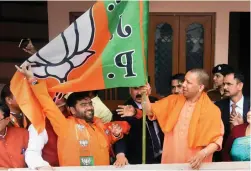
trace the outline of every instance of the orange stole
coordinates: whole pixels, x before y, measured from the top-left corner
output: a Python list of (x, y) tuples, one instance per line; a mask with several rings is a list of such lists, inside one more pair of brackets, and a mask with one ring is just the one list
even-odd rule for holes
[[(221, 130), (221, 113), (218, 107), (214, 105), (205, 92), (203, 92), (196, 104), (189, 127), (188, 134), (188, 144), (190, 148), (202, 147), (214, 142), (222, 135)], [(157, 117), (159, 123), (163, 132), (168, 132), (172, 131), (177, 122), (182, 108), (186, 100), (183, 95), (171, 95), (167, 97), (152, 104), (152, 111), (155, 117)]]

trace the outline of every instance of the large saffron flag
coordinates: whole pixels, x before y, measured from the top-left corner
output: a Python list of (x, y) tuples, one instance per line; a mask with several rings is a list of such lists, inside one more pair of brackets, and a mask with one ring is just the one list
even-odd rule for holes
[[(148, 1), (132, 1), (114, 0), (112, 1), (99, 1), (96, 3), (65, 30), (36, 53), (24, 62), (32, 64), (32, 70), (37, 78), (42, 79), (46, 81), (49, 93), (56, 99), (60, 93), (104, 89), (118, 87), (127, 87), (140, 86), (146, 83), (146, 69), (148, 34)], [(11, 90), (24, 114), (28, 117), (35, 127), (39, 132), (43, 130), (45, 125), (44, 121), (45, 117), (39, 104), (33, 94), (27, 81), (21, 73), (16, 72), (11, 81)]]

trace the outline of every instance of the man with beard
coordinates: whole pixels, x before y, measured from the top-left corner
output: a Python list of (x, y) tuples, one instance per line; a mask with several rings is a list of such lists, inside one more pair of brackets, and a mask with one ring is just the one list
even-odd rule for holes
[[(224, 77), (224, 95), (229, 97), (230, 98), (223, 99), (215, 103), (220, 109), (221, 111), (221, 116), (224, 124), (225, 132), (223, 139), (223, 149), (227, 139), (231, 132), (231, 129), (235, 126), (245, 123), (247, 123), (247, 112), (249, 111), (250, 103), (249, 98), (243, 96), (242, 90), (244, 85), (244, 77), (241, 73), (235, 72), (231, 72)], [(218, 152), (219, 153), (215, 153), (214, 157), (215, 161), (222, 161), (220, 153)]]
[[(131, 127), (130, 132), (124, 139), (119, 141), (115, 146), (115, 152), (125, 154), (130, 164), (142, 164), (142, 105), (141, 87), (131, 87), (130, 92), (131, 98), (127, 100), (124, 105), (118, 106), (117, 113), (114, 113), (113, 120), (118, 120), (127, 121)], [(146, 135), (146, 163), (149, 164), (160, 163), (161, 159), (162, 149), (163, 138), (163, 134), (159, 126), (157, 121), (150, 121), (147, 117), (146, 124), (146, 130), (147, 128)], [(150, 96), (150, 102), (156, 102), (157, 98)], [(150, 93), (150, 87), (148, 83), (149, 89), (149, 95)], [(126, 113), (128, 115), (123, 115)]]
[(18, 71), (22, 73), (31, 84), (31, 88), (34, 94), (42, 107), (45, 114), (50, 121), (52, 125), (54, 130), (58, 137), (58, 152), (59, 162), (60, 166), (81, 166), (104, 165), (109, 165), (110, 162), (109, 157), (109, 151), (111, 148), (111, 146), (114, 142), (123, 137), (123, 133), (127, 133), (129, 131), (129, 127), (126, 122), (112, 123), (106, 124), (104, 125), (100, 119), (94, 117), (94, 110), (91, 99), (89, 96), (89, 92), (75, 92), (69, 95), (66, 102), (72, 115), (67, 118), (65, 118), (50, 96), (47, 90), (46, 82), (42, 80), (37, 80), (34, 76), (31, 70), (31, 67), (25, 65), (21, 68), (17, 67)]

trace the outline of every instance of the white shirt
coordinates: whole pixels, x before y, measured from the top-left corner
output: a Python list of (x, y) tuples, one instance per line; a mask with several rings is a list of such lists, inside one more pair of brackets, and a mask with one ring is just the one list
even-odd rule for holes
[[(242, 97), (236, 104), (236, 109), (235, 107), (236, 112), (240, 114), (242, 116), (243, 116), (243, 112), (244, 100), (244, 96), (242, 96)], [(234, 103), (231, 99), (230, 102), (230, 114), (232, 111), (232, 104), (234, 104)]]
[(135, 101), (134, 101), (137, 105), (139, 109), (142, 109), (142, 104)]
[(35, 169), (39, 167), (50, 166), (49, 163), (42, 159), (42, 151), (45, 145), (48, 141), (48, 135), (46, 130), (44, 129), (39, 135), (33, 125), (31, 124), (28, 129), (29, 133), (29, 138), (28, 147), (25, 153), (25, 161), (29, 168), (31, 169)]
[(111, 121), (112, 119), (112, 114), (111, 112), (98, 96), (97, 96), (93, 98), (92, 99), (94, 110), (94, 115), (102, 120), (103, 123), (107, 123)]

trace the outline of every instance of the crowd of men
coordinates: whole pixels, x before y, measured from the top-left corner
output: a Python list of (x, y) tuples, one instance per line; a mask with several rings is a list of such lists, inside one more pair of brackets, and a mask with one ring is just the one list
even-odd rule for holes
[[(26, 167), (39, 170), (52, 170), (52, 167), (63, 166), (69, 166), (114, 165), (119, 167), (129, 164), (142, 164), (142, 108), (144, 107), (148, 116), (145, 123), (146, 127), (146, 164), (169, 163), (190, 163), (191, 168), (198, 169), (202, 162), (239, 161), (251, 160), (240, 150), (235, 150), (233, 146), (236, 139), (249, 136), (250, 110), (249, 99), (242, 94), (242, 89), (244, 85), (244, 79), (243, 75), (235, 71), (228, 64), (221, 64), (213, 68), (214, 89), (206, 91), (209, 83), (209, 76), (203, 69), (193, 69), (184, 74), (177, 74), (172, 77), (171, 82), (172, 94), (159, 100), (151, 95), (151, 88), (149, 84), (139, 87), (130, 87), (130, 98), (123, 104), (119, 105), (117, 111), (110, 111), (98, 96), (97, 91), (75, 92), (68, 94), (58, 101), (54, 102), (49, 94), (45, 83), (34, 76), (29, 66), (15, 67), (27, 79), (34, 94), (38, 100), (46, 116), (46, 122), (45, 129), (39, 133), (21, 110), (10, 90), (10, 85), (5, 85), (1, 92), (0, 117), (0, 146), (1, 150), (0, 157), (0, 167), (9, 168), (21, 168)], [(142, 103), (143, 93), (146, 97), (146, 101)]]

